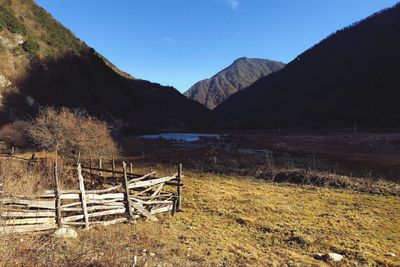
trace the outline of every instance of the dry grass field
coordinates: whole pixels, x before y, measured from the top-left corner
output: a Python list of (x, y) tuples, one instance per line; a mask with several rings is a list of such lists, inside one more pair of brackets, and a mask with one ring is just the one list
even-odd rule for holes
[[(321, 266), (328, 266), (332, 264), (317, 260), (313, 256), (317, 253), (335, 252), (344, 255), (341, 266), (379, 265), (400, 266), (400, 234), (399, 230), (400, 212), (400, 198), (396, 196), (386, 196), (354, 193), (346, 191), (306, 186), (266, 183), (259, 180), (186, 171), (184, 181), (184, 211), (172, 217), (168, 214), (160, 215), (160, 222), (148, 222), (140, 220), (135, 223), (93, 228), (89, 230), (80, 230), (78, 239), (55, 239), (49, 234), (0, 236), (0, 265), (5, 266), (132, 266), (136, 255), (137, 266)], [(174, 170), (158, 166), (157, 170), (164, 172), (173, 172)], [(389, 256), (391, 252), (397, 256)]]

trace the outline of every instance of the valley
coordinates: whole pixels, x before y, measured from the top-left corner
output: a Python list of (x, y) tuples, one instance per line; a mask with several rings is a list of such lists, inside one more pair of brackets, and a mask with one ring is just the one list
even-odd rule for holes
[(246, 160), (253, 161), (242, 167), (243, 169), (250, 168), (256, 169), (267, 162), (272, 161), (277, 165), (295, 168), (309, 169), (351, 176), (391, 180), (399, 182), (398, 178), (400, 174), (400, 158), (397, 152), (400, 148), (398, 131), (377, 131), (369, 130), (354, 132), (347, 130), (280, 130), (243, 130), (218, 132), (212, 132), (215, 134), (172, 133), (164, 135), (152, 135), (151, 141), (134, 138), (127, 138), (124, 142), (131, 144), (131, 155), (137, 155), (140, 161), (142, 155), (148, 155), (144, 160), (155, 158), (163, 162), (174, 162), (180, 158), (185, 159), (185, 163), (195, 166), (197, 162), (213, 164), (213, 158), (216, 157), (216, 164), (227, 166)]
[[(68, 1), (0, 0), (0, 266), (270, 266), (400, 266), (400, 107), (398, 103), (400, 83), (400, 3), (387, 6), (370, 0), (369, 16), (356, 12), (367, 5), (363, 2), (347, 3), (352, 9), (330, 2), (314, 4), (291, 2), (289, 8), (267, 1), (170, 1), (123, 1), (114, 4), (92, 1)], [(336, 20), (347, 11), (365, 19), (357, 21)], [(314, 25), (312, 30), (326, 27), (330, 31), (313, 35), (308, 23)], [(78, 35), (58, 21), (67, 21)], [(39, 2), (55, 12), (53, 17)], [(338, 5), (335, 14), (328, 5)], [(178, 85), (188, 91), (175, 89), (171, 84)], [(269, 60), (277, 56), (288, 60)], [(320, 15), (328, 9), (330, 16)]]

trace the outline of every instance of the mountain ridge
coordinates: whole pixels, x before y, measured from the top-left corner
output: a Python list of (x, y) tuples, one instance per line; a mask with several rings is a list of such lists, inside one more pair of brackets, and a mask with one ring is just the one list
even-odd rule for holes
[(33, 117), (43, 106), (65, 107), (87, 113), (108, 121), (113, 124), (118, 124), (129, 131), (140, 132), (202, 128), (206, 123), (205, 119), (208, 115), (208, 110), (196, 102), (190, 100), (178, 92), (175, 88), (163, 86), (159, 84), (137, 79), (119, 69), (104, 57), (87, 45), (56, 20), (46, 11), (31, 0), (0, 0), (0, 92), (1, 100), (0, 123)]
[(400, 97), (399, 91), (400, 81), (397, 72), (400, 68), (400, 54), (397, 48), (400, 44), (400, 5), (398, 4), (391, 8), (383, 10), (332, 34), (297, 57), (281, 71), (262, 78), (247, 88), (232, 96), (214, 110), (220, 122), (224, 122), (224, 127), (255, 128), (276, 128), (278, 124), (288, 127), (351, 127), (355, 121), (362, 125), (370, 127), (400, 127), (400, 109), (395, 100)]
[(257, 80), (258, 79), (277, 71), (284, 67), (284, 64), (280, 62), (266, 59), (241, 57), (237, 59), (231, 64), (211, 77), (200, 81), (195, 84), (188, 90), (184, 93), (187, 97), (196, 101), (204, 105), (208, 108), (213, 109), (221, 103), (231, 95), (241, 90)]

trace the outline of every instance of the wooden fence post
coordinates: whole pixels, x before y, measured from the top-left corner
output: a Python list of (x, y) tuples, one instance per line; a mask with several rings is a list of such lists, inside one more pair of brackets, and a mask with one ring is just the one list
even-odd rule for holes
[(113, 155), (112, 158), (112, 177), (115, 178), (115, 160)]
[[(102, 169), (102, 160), (99, 158), (98, 162), (99, 168), (100, 169)], [(102, 171), (99, 171), (99, 175), (102, 176), (103, 176)]]
[(177, 204), (177, 211), (182, 211), (182, 205), (181, 207), (182, 197), (181, 187), (182, 173), (182, 163), (179, 163), (178, 166), (178, 173), (177, 177), (178, 181), (177, 190), (178, 195)]
[(89, 153), (89, 162), (90, 160), (89, 165), (90, 169), (89, 172), (91, 176), (92, 174), (92, 166), (93, 168), (92, 163), (92, 152), (90, 148)]
[(58, 173), (58, 162), (57, 157), (58, 159), (57, 149), (56, 152), (56, 156), (54, 164), (54, 181), (55, 188), (54, 190), (55, 194), (55, 198), (56, 218), (56, 223), (58, 228), (60, 228), (62, 227), (61, 208), (61, 203), (59, 182)]
[(85, 228), (89, 228), (89, 224), (87, 207), (85, 191), (84, 183), (82, 174), (81, 165), (79, 162), (77, 169), (78, 171), (79, 187), (81, 195), (81, 202), (84, 218), (85, 224)]
[(81, 163), (80, 162), (80, 158), (81, 154), (79, 150), (77, 158), (77, 164)]
[(123, 160), (122, 166), (123, 164), (123, 180), (125, 191), (126, 209), (127, 215), (128, 213), (128, 218), (129, 220), (133, 219), (133, 213), (130, 201), (129, 194), (129, 187), (127, 175), (127, 165)]

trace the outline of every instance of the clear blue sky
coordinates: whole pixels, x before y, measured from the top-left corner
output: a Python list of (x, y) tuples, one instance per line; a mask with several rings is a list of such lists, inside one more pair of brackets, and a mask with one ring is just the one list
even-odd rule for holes
[(48, 0), (35, 0), (79, 37), (106, 57), (118, 67), (136, 77), (173, 86), (182, 92), (188, 89), (193, 83), (211, 76), (230, 64), (238, 57), (255, 57), (272, 59), (287, 63), (299, 54), (331, 33), (384, 8), (394, 5), (397, 0), (217, 0)]

